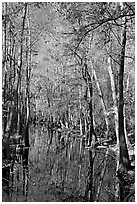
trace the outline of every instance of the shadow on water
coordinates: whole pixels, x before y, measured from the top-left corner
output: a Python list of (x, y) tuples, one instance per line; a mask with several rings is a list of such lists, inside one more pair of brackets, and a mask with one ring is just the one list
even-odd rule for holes
[(18, 151), (21, 150), (18, 146), (18, 149), (16, 149), (16, 154), (12, 160), (4, 160), (3, 158), (2, 171), (2, 201), (5, 202), (18, 202), (18, 201), (22, 202), (27, 201), (28, 187), (28, 162), (29, 148), (27, 148), (23, 147), (22, 150), (24, 151)]
[[(88, 161), (88, 151), (83, 151), (83, 155), (80, 159), (79, 152), (80, 140), (73, 140), (76, 138), (68, 135), (67, 138), (65, 130), (60, 137), (60, 132), (55, 131), (50, 133), (47, 128), (43, 126), (39, 126), (31, 128), (30, 133), (30, 147), (26, 148), (18, 145), (15, 152), (12, 146), (13, 161), (3, 161), (2, 178), (3, 176), (2, 182), (3, 186), (2, 197), (3, 202), (85, 202), (85, 192), (87, 183)], [(111, 165), (108, 165), (102, 189), (101, 196), (106, 200), (112, 201), (113, 199), (114, 190), (113, 185), (115, 177), (115, 158), (110, 155), (108, 162)], [(96, 187), (95, 191), (97, 190), (98, 182), (98, 175), (101, 175), (102, 162), (104, 159), (104, 152), (102, 151), (97, 153), (95, 161), (96, 169), (95, 177), (96, 179)], [(111, 195), (106, 189), (105, 191), (106, 186), (110, 189)], [(62, 142), (61, 138), (65, 138)]]
[(8, 165), (7, 167), (3, 167), (2, 170), (2, 198), (5, 198), (3, 199), (5, 200), (2, 199), (2, 201), (9, 202), (11, 201), (10, 194), (10, 189), (9, 182), (10, 178), (9, 180), (10, 174), (10, 168)]
[[(65, 137), (65, 131), (64, 134), (64, 139), (62, 142), (59, 132), (55, 131), (49, 131), (46, 127), (42, 126), (38, 126), (30, 129), (30, 147), (26, 148), (18, 145), (16, 145), (16, 152), (13, 143), (11, 147), (12, 160), (8, 161), (3, 160), (2, 191), (3, 189), (2, 200), (4, 202), (77, 202), (84, 201), (83, 195), (85, 190), (85, 177), (81, 177), (81, 181), (82, 191), (79, 190), (78, 175), (78, 170), (77, 155), (75, 149), (74, 150), (75, 154), (72, 154), (70, 159), (68, 146), (69, 138)], [(85, 167), (85, 168), (81, 174), (84, 174), (84, 171), (87, 171), (86, 163), (82, 165)]]
[[(25, 147), (25, 143), (19, 138), (22, 137), (18, 135), (14, 135), (10, 137), (10, 142), (9, 146), (10, 150), (10, 157), (8, 160), (6, 156), (2, 156), (2, 201), (5, 202), (24, 202), (29, 201), (28, 194), (29, 182), (29, 172), (32, 167), (29, 161), (29, 156), (30, 152), (35, 152), (37, 144), (39, 144), (39, 140), (40, 138), (39, 136), (43, 135), (44, 131), (43, 128), (39, 128), (38, 132), (37, 130), (38, 129), (34, 127), (31, 129), (30, 144), (31, 147)], [(35, 141), (35, 144), (33, 144), (33, 137)], [(37, 152), (36, 150), (36, 154), (38, 155)], [(35, 167), (33, 167), (34, 171)]]

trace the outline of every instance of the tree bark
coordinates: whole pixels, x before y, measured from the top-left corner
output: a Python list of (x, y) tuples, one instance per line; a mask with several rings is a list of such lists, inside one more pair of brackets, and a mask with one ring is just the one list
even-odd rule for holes
[(103, 108), (104, 116), (106, 124), (106, 137), (108, 137), (108, 133), (109, 125), (107, 114), (108, 115), (105, 103), (103, 96), (103, 94), (98, 80), (95, 68), (92, 66), (93, 68), (93, 75), (96, 82), (97, 87), (101, 102), (102, 108)]
[(27, 14), (27, 3), (25, 3), (24, 7), (24, 11), (22, 25), (21, 35), (20, 48), (20, 54), (18, 60), (18, 77), (16, 90), (17, 92), (17, 112), (18, 116), (17, 123), (17, 134), (21, 133), (20, 132), (20, 124), (21, 112), (20, 114), (21, 108), (21, 74), (22, 70), (23, 56), (23, 44), (24, 38), (25, 22)]
[(126, 171), (130, 168), (130, 164), (128, 151), (126, 141), (124, 127), (124, 117), (123, 110), (124, 104), (123, 91), (123, 87), (124, 69), (125, 52), (126, 44), (126, 33), (127, 25), (127, 21), (125, 18), (125, 24), (122, 33), (122, 41), (121, 56), (120, 61), (119, 78), (119, 99), (118, 116), (118, 126), (119, 144), (119, 152), (120, 150), (119, 157), (119, 167), (117, 172), (119, 180), (120, 186), (119, 193), (121, 202), (124, 201), (125, 196), (125, 184), (123, 184), (123, 180), (121, 178), (122, 172), (123, 174), (125, 170)]
[[(118, 129), (118, 107), (117, 96), (115, 86), (114, 74), (112, 69), (111, 62), (111, 58), (109, 55), (108, 60), (108, 71), (110, 79), (111, 85), (112, 94), (113, 104), (114, 115), (115, 121), (115, 129), (117, 140), (117, 144), (119, 144)], [(109, 49), (111, 50), (111, 43), (110, 41)]]
[(94, 148), (89, 148), (89, 162), (88, 175), (87, 186), (85, 194), (86, 199), (91, 202), (95, 199), (93, 197), (94, 181), (94, 166), (95, 150), (94, 146), (96, 141), (97, 140), (96, 135), (94, 131), (93, 122), (93, 110), (92, 105), (93, 89), (92, 84), (93, 74), (91, 78), (86, 62), (85, 63), (85, 64), (82, 71), (83, 77), (88, 87), (89, 100), (88, 105), (89, 103), (89, 131), (88, 146), (91, 147), (91, 146)]
[(118, 116), (118, 132), (119, 138), (120, 156), (120, 164), (121, 164), (128, 169), (128, 168), (130, 165), (128, 152), (127, 147), (125, 136), (124, 125), (124, 119), (123, 110), (124, 104), (123, 91), (123, 87), (124, 69), (124, 62), (125, 56), (126, 38), (126, 27), (127, 27), (126, 23), (127, 23), (125, 18), (125, 24), (122, 35), (122, 42), (121, 57), (120, 62), (119, 79), (119, 99)]
[[(108, 56), (108, 71), (110, 79), (111, 85), (112, 94), (113, 104), (114, 117), (115, 121), (114, 119), (115, 123), (115, 130), (117, 141), (117, 158), (116, 171), (118, 170), (119, 166), (119, 142), (118, 127), (118, 103), (116, 91), (115, 86), (116, 88), (115, 84), (114, 75), (112, 67), (112, 60), (110, 56)], [(115, 185), (115, 190), (116, 188), (115, 195), (116, 200), (119, 199), (119, 180), (120, 179), (116, 178)], [(110, 40), (109, 47), (109, 51), (111, 54), (111, 49), (112, 43)]]

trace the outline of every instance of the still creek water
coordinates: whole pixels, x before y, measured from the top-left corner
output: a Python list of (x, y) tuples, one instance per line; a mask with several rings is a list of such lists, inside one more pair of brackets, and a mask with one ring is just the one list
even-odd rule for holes
[[(16, 159), (13, 161), (9, 163), (5, 161), (3, 161), (4, 164), (2, 170), (3, 175), (2, 184), (2, 201), (5, 202), (14, 202), (35, 201), (33, 198), (35, 194), (35, 191), (39, 189), (36, 188), (37, 178), (41, 175), (37, 175), (38, 171), (40, 171), (40, 167), (45, 158), (46, 149), (46, 145), (48, 138), (47, 130), (43, 127), (40, 127), (36, 129), (35, 128), (31, 128), (30, 135), (30, 148), (27, 149), (23, 148), (23, 152), (18, 153), (18, 155), (16, 152)], [(28, 164), (24, 162), (24, 154), (28, 154)]]
[[(18, 154), (16, 159), (12, 164), (11, 162), (10, 168), (4, 169), (4, 175), (6, 172), (6, 180), (3, 179), (2, 199), (4, 203), (5, 201), (11, 202), (85, 202), (84, 193), (85, 195), (88, 167), (89, 162), (88, 159), (88, 150), (82, 151), (82, 157), (80, 157), (79, 150), (80, 146), (80, 142), (79, 138), (71, 134), (70, 139), (65, 132), (61, 134), (65, 136), (65, 144), (69, 141), (70, 146), (60, 151), (59, 152), (57, 148), (58, 144), (57, 138), (58, 138), (57, 132), (54, 131), (52, 141), (52, 143), (50, 139), (50, 135), (45, 127), (41, 126), (42, 127), (31, 128), (30, 133), (30, 146), (28, 150), (28, 162), (27, 166), (24, 162), (24, 154)], [(113, 160), (111, 155), (108, 160), (109, 166), (107, 167), (106, 174), (104, 177), (104, 187), (108, 186), (111, 192), (114, 192), (113, 184), (115, 179), (115, 159)], [(96, 176), (101, 173), (101, 169), (104, 167), (99, 165), (104, 161), (105, 151), (103, 150), (97, 153), (95, 163), (96, 168), (95, 173), (98, 172)], [(102, 193), (102, 197), (106, 200), (113, 201), (112, 195), (108, 194), (108, 193), (105, 189)]]
[[(48, 202), (75, 201), (79, 201), (78, 195), (76, 199), (72, 197), (74, 196), (68, 197), (69, 192), (75, 193), (71, 188), (75, 188), (74, 183), (75, 179), (78, 179), (78, 174), (77, 170), (72, 172), (69, 163), (67, 163), (66, 155), (65, 151), (56, 153), (57, 141), (57, 136), (56, 132), (53, 133), (52, 144), (50, 144), (50, 136), (47, 130), (43, 125), (39, 127), (31, 128), (30, 133), (30, 146), (28, 150), (28, 165), (24, 165), (24, 158), (22, 154), (18, 154), (16, 160), (10, 164), (7, 168), (3, 168), (4, 177), (3, 181), (2, 190), (2, 201), (5, 202)], [(68, 189), (66, 194), (65, 187), (67, 182), (67, 188), (70, 187), (70, 190)], [(76, 167), (79, 165), (74, 162), (74, 164)], [(71, 183), (68, 185), (68, 181)], [(84, 198), (80, 198), (81, 201)]]

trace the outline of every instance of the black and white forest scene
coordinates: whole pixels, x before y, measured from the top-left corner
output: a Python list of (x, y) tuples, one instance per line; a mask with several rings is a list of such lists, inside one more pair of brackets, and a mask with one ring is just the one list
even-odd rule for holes
[(2, 90), (2, 148), (1, 152), (2, 162), (2, 202), (135, 202), (135, 2), (94, 2), (90, 1), (76, 2), (6, 2), (1, 2), (2, 10)]

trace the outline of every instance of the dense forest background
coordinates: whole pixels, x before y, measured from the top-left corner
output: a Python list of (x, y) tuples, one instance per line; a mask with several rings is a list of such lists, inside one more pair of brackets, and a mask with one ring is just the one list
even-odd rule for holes
[(135, 155), (134, 151), (135, 141), (135, 2), (130, 2), (35, 2), (2, 2), (2, 128), (3, 132), (2, 141), (2, 201), (55, 202), (80, 202), (84, 201), (97, 202), (135, 201), (135, 191)]

